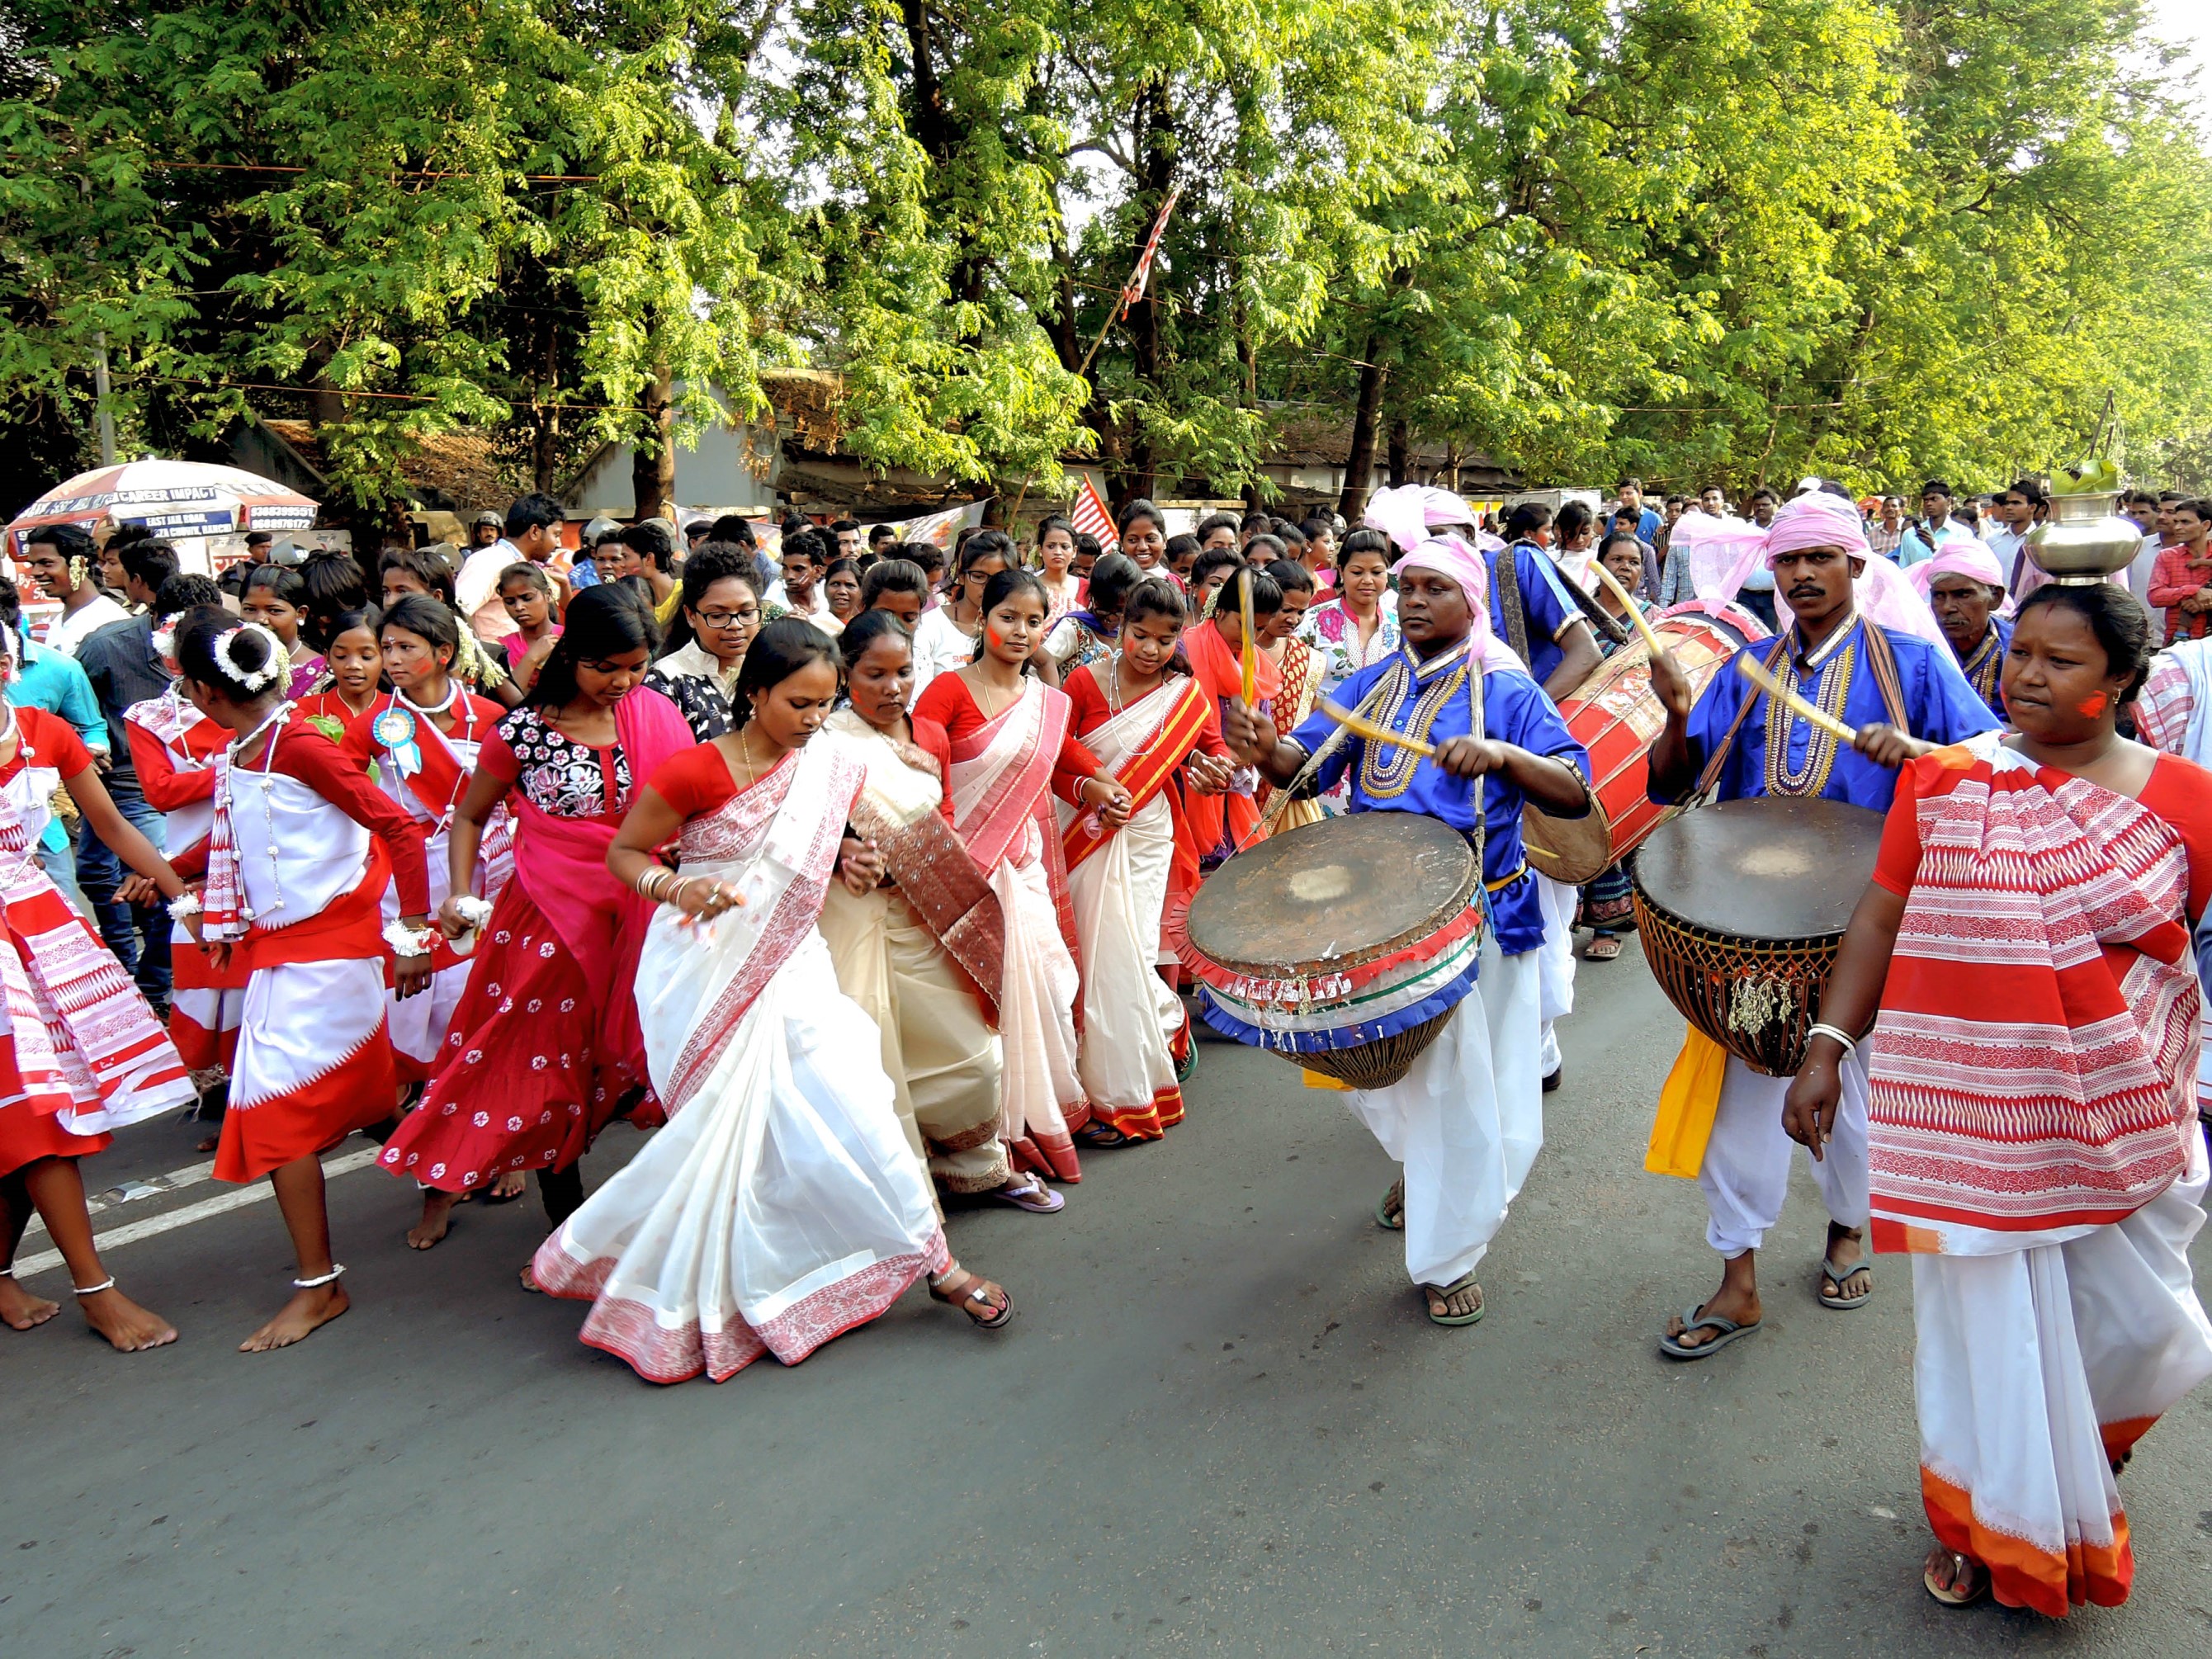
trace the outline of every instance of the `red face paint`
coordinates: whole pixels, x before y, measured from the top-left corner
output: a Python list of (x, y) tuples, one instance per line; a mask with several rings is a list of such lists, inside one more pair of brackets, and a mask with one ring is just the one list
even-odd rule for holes
[(2076, 713), (2086, 718), (2094, 719), (2100, 717), (2108, 705), (2109, 698), (2108, 694), (2100, 690), (2076, 704)]
[(986, 623), (985, 627), (985, 635), (988, 647), (995, 649), (1003, 643), (1003, 639), (997, 630)]

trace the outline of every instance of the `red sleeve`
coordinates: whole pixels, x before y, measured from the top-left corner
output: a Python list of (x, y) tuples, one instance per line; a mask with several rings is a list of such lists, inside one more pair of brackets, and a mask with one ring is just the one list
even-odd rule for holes
[(2177, 756), (2159, 754), (2149, 780), (2138, 798), (2142, 805), (2173, 826), (2180, 833), (2187, 851), (2190, 872), (2189, 915), (2192, 923), (2206, 913), (2208, 903), (2212, 903), (2212, 772)]
[(211, 767), (178, 772), (167, 745), (131, 720), (125, 724), (134, 771), (146, 801), (155, 809), (167, 813), (198, 801), (213, 798), (216, 775)]
[(205, 876), (212, 841), (212, 836), (204, 836), (191, 847), (183, 851), (164, 854), (180, 878), (189, 882)]
[(1054, 763), (1051, 785), (1054, 794), (1072, 805), (1081, 805), (1077, 791), (1083, 781), (1093, 777), (1109, 775), (1105, 768), (1070, 730), (1065, 733)]
[(1917, 805), (1929, 780), (1943, 776), (1942, 768), (1933, 763), (1933, 757), (1925, 757), (1899, 769), (1897, 788), (1886, 819), (1873, 878), (1875, 883), (1902, 898), (1908, 895), (1916, 877), (1922, 849)]
[(277, 739), (271, 769), (307, 784), (333, 805), (373, 833), (384, 845), (391, 862), (403, 917), (428, 915), (429, 892), (425, 852), (428, 826), (416, 820), (368, 781), (365, 772), (316, 727), (287, 726)]
[(76, 732), (64, 719), (43, 709), (24, 706), (15, 710), (21, 732), (41, 764), (53, 767), (64, 780), (74, 778), (94, 766), (93, 757)]
[(1079, 737), (1097, 729), (1111, 717), (1111, 712), (1094, 673), (1087, 666), (1069, 675), (1061, 688), (1073, 706), (1069, 731)]
[(501, 729), (496, 726), (487, 735), (479, 750), (477, 768), (492, 775), (511, 787), (519, 781), (521, 769), (520, 760), (505, 738)]
[(984, 724), (981, 714), (966, 684), (956, 672), (946, 672), (934, 677), (909, 711), (941, 726), (951, 738), (957, 738)]
[(352, 717), (341, 711), (337, 715), (344, 727), (343, 737), (337, 741), (341, 752), (365, 771), (375, 754), (375, 746), (370, 730), (376, 716), (392, 703), (389, 696), (379, 695), (360, 717)]
[(939, 811), (948, 827), (955, 826), (951, 801), (950, 738), (944, 727), (937, 722), (909, 713), (909, 725), (915, 744), (929, 753), (936, 761), (942, 790)]
[(1203, 753), (1212, 757), (1225, 759), (1232, 758), (1221, 733), (1218, 703), (1209, 698), (1203, 726), (1193, 747), (1193, 752)]
[(738, 793), (727, 764), (714, 743), (707, 742), (684, 750), (659, 764), (648, 777), (647, 784), (686, 821), (708, 814), (726, 804)]

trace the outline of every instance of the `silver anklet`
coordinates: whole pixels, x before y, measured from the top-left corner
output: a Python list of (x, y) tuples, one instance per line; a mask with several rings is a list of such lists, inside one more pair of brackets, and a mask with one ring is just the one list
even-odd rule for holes
[(344, 1274), (347, 1270), (343, 1264), (337, 1264), (330, 1273), (321, 1276), (307, 1279), (295, 1279), (292, 1282), (294, 1288), (303, 1290), (319, 1288), (330, 1285)]
[(101, 1292), (112, 1289), (117, 1282), (114, 1277), (111, 1276), (100, 1283), (89, 1287), (72, 1287), (74, 1295), (81, 1297)]

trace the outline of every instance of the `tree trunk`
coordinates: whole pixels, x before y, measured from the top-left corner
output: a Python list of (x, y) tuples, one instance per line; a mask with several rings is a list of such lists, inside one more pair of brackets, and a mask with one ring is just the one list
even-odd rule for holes
[(640, 434), (634, 447), (633, 481), (636, 520), (656, 517), (675, 519), (676, 453), (673, 438), (673, 398), (672, 374), (665, 363), (659, 366), (644, 397), (647, 430)]
[(1349, 525), (1356, 525), (1361, 521), (1370, 490), (1377, 421), (1388, 371), (1381, 365), (1382, 340), (1378, 332), (1370, 331), (1364, 351), (1350, 447), (1337, 511)]
[(1402, 416), (1394, 420), (1390, 427), (1388, 442), (1388, 461), (1390, 487), (1401, 488), (1411, 481), (1409, 467), (1409, 441), (1407, 422)]
[(557, 393), (559, 375), (558, 336), (550, 325), (544, 331), (543, 377), (538, 392), (540, 401), (535, 413), (532, 460), (533, 488), (538, 494), (553, 494), (557, 480), (561, 410), (553, 401)]

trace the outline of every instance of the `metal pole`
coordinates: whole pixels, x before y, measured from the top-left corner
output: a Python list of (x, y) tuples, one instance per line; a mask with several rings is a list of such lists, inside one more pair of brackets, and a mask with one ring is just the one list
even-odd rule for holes
[(97, 422), (102, 466), (112, 466), (116, 461), (114, 426), (110, 404), (110, 386), (107, 349), (105, 331), (97, 331), (94, 369)]

